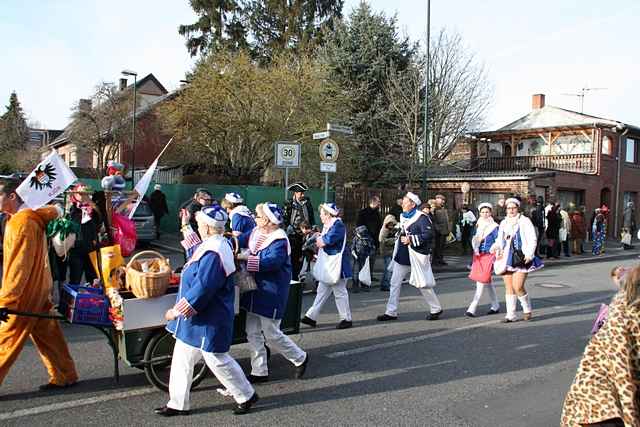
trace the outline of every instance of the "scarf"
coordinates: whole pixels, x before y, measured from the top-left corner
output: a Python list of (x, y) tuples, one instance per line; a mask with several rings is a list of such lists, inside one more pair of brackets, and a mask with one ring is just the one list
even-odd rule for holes
[(418, 208), (415, 208), (407, 212), (405, 212), (403, 211), (401, 215), (402, 215), (403, 218), (407, 219), (412, 217), (415, 213), (417, 209)]
[(208, 252), (215, 252), (219, 257), (226, 275), (227, 277), (236, 271), (236, 267), (235, 266), (234, 257), (230, 242), (227, 239), (220, 235), (215, 235), (205, 239), (198, 247), (184, 267), (185, 271), (188, 266), (197, 261)]
[(483, 241), (489, 234), (493, 232), (494, 229), (498, 227), (498, 225), (492, 217), (485, 219), (482, 217), (480, 217), (477, 222), (476, 233), (475, 231), (474, 239), (479, 243)]
[(261, 229), (256, 228), (250, 235), (249, 239), (248, 246), (252, 254), (256, 254), (260, 251), (266, 248), (274, 242), (274, 241), (282, 239), (286, 241), (287, 247), (287, 252), (289, 256), (291, 253), (291, 249), (289, 241), (285, 231), (279, 228), (269, 233), (264, 233)]

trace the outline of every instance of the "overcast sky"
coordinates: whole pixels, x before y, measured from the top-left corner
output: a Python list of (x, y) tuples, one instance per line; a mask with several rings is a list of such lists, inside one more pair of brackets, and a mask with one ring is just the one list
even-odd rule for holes
[[(640, 86), (636, 83), (640, 67), (640, 32), (635, 21), (640, 14), (640, 2), (631, 0), (543, 0), (531, 1), (493, 0), (432, 0), (432, 35), (443, 27), (460, 33), (467, 45), (488, 68), (490, 79), (495, 89), (493, 104), (487, 115), (489, 129), (511, 122), (530, 111), (532, 93), (545, 93), (549, 104), (579, 111), (579, 99), (562, 93), (578, 93), (582, 87), (602, 87), (607, 89), (587, 93), (584, 112), (640, 125)], [(0, 7), (0, 40), (2, 63), (0, 67), (0, 104), (6, 105), (11, 91), (16, 91), (28, 117), (50, 128), (63, 128), (67, 123), (71, 108), (79, 98), (90, 95), (94, 86), (101, 81), (117, 81), (123, 68), (135, 70), (141, 77), (151, 72), (170, 90), (178, 86), (192, 62), (177, 31), (177, 25), (194, 21), (195, 17), (186, 0), (61, 0), (56, 2), (43, 0), (2, 0)], [(370, 0), (374, 10), (397, 15), (400, 29), (415, 39), (424, 39), (426, 20), (426, 0)], [(360, 0), (346, 0), (345, 15), (358, 4)]]

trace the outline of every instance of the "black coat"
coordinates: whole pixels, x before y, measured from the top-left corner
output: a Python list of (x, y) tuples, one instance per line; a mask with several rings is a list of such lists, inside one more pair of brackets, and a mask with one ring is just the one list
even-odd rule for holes
[(562, 223), (562, 219), (558, 211), (554, 210), (550, 210), (547, 215), (547, 227), (546, 234), (548, 239), (552, 239), (559, 240), (559, 231), (561, 227)]
[[(380, 229), (382, 228), (382, 218), (379, 209), (374, 209), (370, 207), (366, 207), (358, 212), (356, 226), (365, 226), (368, 231), (370, 236), (379, 236)], [(373, 239), (375, 245), (377, 249), (379, 245), (378, 239)]]
[(162, 191), (158, 190), (154, 190), (150, 195), (149, 200), (149, 206), (153, 213), (156, 218), (160, 218), (169, 213), (166, 197)]

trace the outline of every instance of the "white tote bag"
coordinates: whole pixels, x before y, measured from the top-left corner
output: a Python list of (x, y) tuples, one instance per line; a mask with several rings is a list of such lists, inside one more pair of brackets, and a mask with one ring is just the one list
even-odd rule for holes
[(436, 284), (431, 267), (430, 255), (421, 254), (409, 247), (409, 255), (411, 267), (411, 273), (409, 283), (416, 288), (433, 288)]
[(313, 269), (313, 274), (316, 280), (330, 286), (337, 284), (341, 277), (342, 267), (342, 255), (345, 248), (347, 237), (345, 232), (342, 248), (340, 252), (334, 255), (328, 255), (324, 250), (324, 248), (320, 248), (318, 252), (317, 260)]
[(372, 281), (371, 274), (370, 261), (370, 257), (367, 257), (365, 262), (358, 275), (358, 279), (360, 283), (366, 286), (371, 286)]

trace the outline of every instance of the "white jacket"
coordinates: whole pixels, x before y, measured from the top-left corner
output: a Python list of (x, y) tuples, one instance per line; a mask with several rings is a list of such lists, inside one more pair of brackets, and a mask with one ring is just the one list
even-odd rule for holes
[[(537, 238), (535, 228), (533, 224), (529, 218), (521, 214), (517, 222), (517, 227), (520, 233), (522, 244), (521, 250), (526, 258), (533, 259), (537, 244)], [(516, 231), (515, 223), (513, 226), (508, 223), (508, 219), (506, 217), (500, 224), (498, 230), (498, 235), (496, 241), (490, 250), (493, 252), (498, 249), (505, 251), (506, 240), (506, 236), (513, 235)]]

